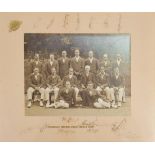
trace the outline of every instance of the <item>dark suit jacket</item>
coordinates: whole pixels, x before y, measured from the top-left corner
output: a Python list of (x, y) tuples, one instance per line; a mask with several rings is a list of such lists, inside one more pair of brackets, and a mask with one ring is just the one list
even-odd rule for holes
[(111, 87), (124, 87), (124, 77), (121, 75), (120, 74), (117, 80), (115, 75), (114, 73), (111, 77), (110, 82)]
[(104, 67), (106, 73), (110, 75), (112, 67), (112, 65), (108, 59), (107, 63), (104, 62), (106, 61), (102, 61), (99, 63), (99, 67), (103, 67), (102, 66)]
[(75, 57), (73, 58), (72, 58), (70, 62), (70, 66), (74, 69), (75, 72), (77, 72), (81, 73), (84, 69), (84, 62), (83, 58), (80, 57), (78, 62), (77, 62)]
[(63, 86), (65, 86), (65, 82), (68, 81), (70, 81), (72, 87), (73, 86), (77, 86), (77, 77), (73, 75), (72, 78), (69, 78), (69, 75), (68, 75), (64, 77), (63, 80)]
[(44, 83), (43, 76), (40, 74), (39, 73), (36, 80), (34, 73), (31, 73), (29, 77), (29, 86), (33, 88), (38, 87), (43, 87)]
[(39, 72), (42, 73), (42, 66), (43, 66), (41, 61), (37, 62), (39, 63), (37, 65), (35, 61), (32, 61), (31, 64), (31, 73), (33, 73), (34, 68), (37, 68), (35, 67), (39, 68)]
[(59, 74), (62, 80), (64, 77), (64, 76), (68, 75), (69, 71), (70, 63), (70, 59), (68, 58), (66, 58), (65, 62), (63, 62), (63, 58), (59, 58), (61, 59), (58, 59), (59, 69)]
[(49, 75), (47, 79), (46, 85), (47, 84), (48, 84), (52, 86), (57, 86), (57, 87), (61, 85), (61, 81), (60, 76), (56, 75), (54, 78), (52, 75)]
[(121, 61), (119, 65), (118, 66), (117, 61), (115, 61), (112, 66), (114, 72), (114, 68), (118, 67), (121, 75), (122, 73), (124, 76), (125, 70), (124, 71), (125, 67), (124, 69), (125, 66), (124, 62)]
[(94, 74), (93, 73), (89, 73), (89, 76), (86, 76), (86, 73), (84, 72), (81, 77), (81, 84), (83, 84), (86, 88), (89, 81), (93, 82), (95, 88), (95, 86), (96, 86)]
[(89, 65), (90, 67), (90, 72), (95, 73), (96, 74), (99, 68), (99, 63), (97, 59), (95, 58), (93, 58), (92, 64), (89, 59), (89, 58), (85, 60), (85, 65)]
[(102, 79), (102, 75), (100, 72), (96, 77), (96, 82), (97, 86), (103, 86), (104, 84), (105, 87), (111, 85), (109, 83), (110, 81), (108, 80), (110, 80), (108, 75), (105, 73), (105, 74)]
[(51, 65), (49, 61), (45, 64), (44, 72), (46, 76), (46, 79), (51, 73), (51, 69), (54, 68), (55, 68), (58, 75), (59, 70), (59, 66), (57, 61), (55, 59), (52, 65)]
[(73, 88), (70, 88), (67, 94), (66, 92), (66, 88), (61, 88), (63, 89), (60, 89), (58, 96), (58, 100), (62, 100), (61, 99), (67, 102), (67, 104), (68, 102), (70, 106), (73, 102), (74, 104), (76, 100), (75, 99), (75, 92)]

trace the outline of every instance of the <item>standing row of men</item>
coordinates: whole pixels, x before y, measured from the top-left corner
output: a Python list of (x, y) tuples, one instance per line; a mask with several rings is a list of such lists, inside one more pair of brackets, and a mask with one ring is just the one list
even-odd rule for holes
[[(117, 55), (117, 59), (115, 63), (111, 64), (109, 60), (107, 54), (104, 54), (104, 59), (100, 63), (93, 55), (93, 51), (89, 51), (89, 57), (85, 60), (80, 57), (80, 51), (75, 49), (75, 56), (71, 60), (67, 56), (67, 52), (62, 50), (62, 57), (58, 61), (54, 59), (54, 54), (50, 54), (50, 58), (48, 62), (43, 66), (39, 60), (39, 56), (40, 55), (36, 54), (34, 60), (31, 64), (31, 70), (34, 72), (30, 74), (29, 83), (29, 87), (27, 92), (28, 100), (28, 107), (31, 107), (32, 103), (33, 93), (36, 91), (40, 92), (41, 95), (40, 106), (44, 105), (44, 100), (46, 103), (46, 107), (53, 107), (57, 108), (62, 107), (67, 108), (75, 105), (78, 97), (80, 95), (82, 99), (83, 106), (93, 106), (97, 108), (101, 108), (110, 107), (116, 108), (121, 105), (122, 102), (125, 98), (124, 83), (124, 79), (122, 69), (122, 61), (120, 55)], [(51, 105), (51, 99), (52, 93), (54, 96), (53, 102)]]

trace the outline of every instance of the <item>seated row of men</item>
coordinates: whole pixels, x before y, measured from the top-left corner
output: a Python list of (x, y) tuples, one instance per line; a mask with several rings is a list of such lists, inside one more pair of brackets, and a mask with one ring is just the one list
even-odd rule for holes
[(96, 58), (94, 57), (94, 53), (93, 51), (89, 51), (88, 53), (88, 57), (87, 59), (83, 59), (80, 55), (80, 51), (77, 49), (76, 49), (74, 54), (76, 55), (72, 58), (68, 58), (67, 56), (67, 52), (66, 51), (62, 51), (62, 57), (57, 60), (55, 60), (54, 54), (50, 54), (49, 56), (49, 60), (43, 64), (39, 59), (39, 54), (35, 54), (34, 61), (32, 61), (30, 66), (31, 74), (33, 71), (35, 67), (39, 68), (40, 74), (41, 72), (46, 80), (51, 73), (51, 68), (55, 68), (56, 70), (56, 72), (60, 77), (62, 80), (69, 72), (69, 68), (73, 68), (74, 72), (74, 74), (77, 78), (79, 81), (81, 75), (84, 70), (84, 67), (87, 65), (91, 66), (90, 67), (90, 72), (94, 74), (96, 74), (98, 73), (101, 66), (104, 66), (106, 74), (110, 74), (112, 70), (112, 68), (117, 67), (119, 68), (121, 73), (122, 73), (122, 69), (123, 63), (120, 54), (118, 54), (116, 55), (116, 59), (112, 64), (108, 58), (108, 55), (106, 54), (103, 55), (103, 59), (100, 61)]
[[(34, 72), (30, 75), (29, 80), (29, 87), (27, 92), (28, 102), (28, 107), (31, 107), (32, 103), (33, 93), (36, 91), (40, 92), (41, 96), (40, 105), (41, 107), (44, 106), (44, 102), (46, 105), (46, 107), (63, 108), (67, 108), (75, 106), (77, 104), (77, 100), (78, 96), (81, 96), (82, 100), (82, 106), (87, 107), (104, 108), (109, 107), (116, 108), (121, 106), (125, 98), (124, 97), (125, 90), (124, 89), (124, 79), (122, 75), (120, 74), (119, 69), (118, 67), (115, 67), (114, 72), (113, 74), (107, 74), (105, 70), (105, 67), (101, 66), (100, 69), (99, 73), (96, 75), (90, 72), (91, 66), (87, 65), (86, 65), (83, 73), (80, 74), (80, 81), (78, 78), (76, 74), (73, 73), (75, 73), (73, 68), (69, 68), (69, 74), (67, 75), (61, 80), (60, 76), (56, 73), (56, 68), (52, 67), (51, 70), (51, 74), (46, 78), (48, 79), (43, 78), (43, 75), (39, 73), (39, 68), (34, 68)], [(53, 102), (51, 102), (51, 97), (52, 93), (54, 97)]]

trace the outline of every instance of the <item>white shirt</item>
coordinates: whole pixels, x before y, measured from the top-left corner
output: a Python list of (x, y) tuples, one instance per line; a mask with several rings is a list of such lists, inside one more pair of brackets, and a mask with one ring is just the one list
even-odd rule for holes
[(38, 75), (40, 75), (38, 74), (36, 75), (35, 76), (36, 81), (38, 79)]
[(63, 63), (65, 63), (65, 58), (62, 59)]
[(92, 63), (93, 59), (93, 57), (91, 58), (89, 58), (90, 63)]
[(38, 65), (39, 61), (35, 61), (36, 65)]
[(70, 80), (73, 76), (74, 75), (69, 75)]
[(120, 74), (115, 74), (116, 79), (118, 79), (119, 75)]
[(105, 71), (104, 73), (101, 73), (101, 78), (103, 79), (105, 75)]
[(67, 88), (66, 91), (67, 95), (69, 91)]
[(77, 62), (78, 62), (80, 57), (75, 57), (76, 61)]
[(51, 67), (53, 65), (53, 61), (50, 60)]
[(106, 67), (108, 62), (106, 60), (105, 62), (104, 60), (104, 64)]
[(89, 73), (86, 73), (87, 78), (89, 75)]
[(119, 61), (117, 58), (117, 62), (118, 66), (119, 66), (121, 62), (121, 58)]

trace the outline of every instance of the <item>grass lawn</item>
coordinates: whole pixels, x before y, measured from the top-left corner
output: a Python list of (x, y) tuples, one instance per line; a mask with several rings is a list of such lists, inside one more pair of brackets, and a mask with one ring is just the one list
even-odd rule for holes
[(25, 106), (25, 115), (28, 116), (129, 116), (131, 111), (131, 97), (126, 97), (126, 103), (123, 103), (122, 106), (117, 109), (104, 109), (86, 108), (81, 108), (81, 107), (66, 109), (55, 109), (51, 108), (41, 107), (40, 108), (39, 103), (34, 103), (31, 108), (27, 108), (26, 103)]

